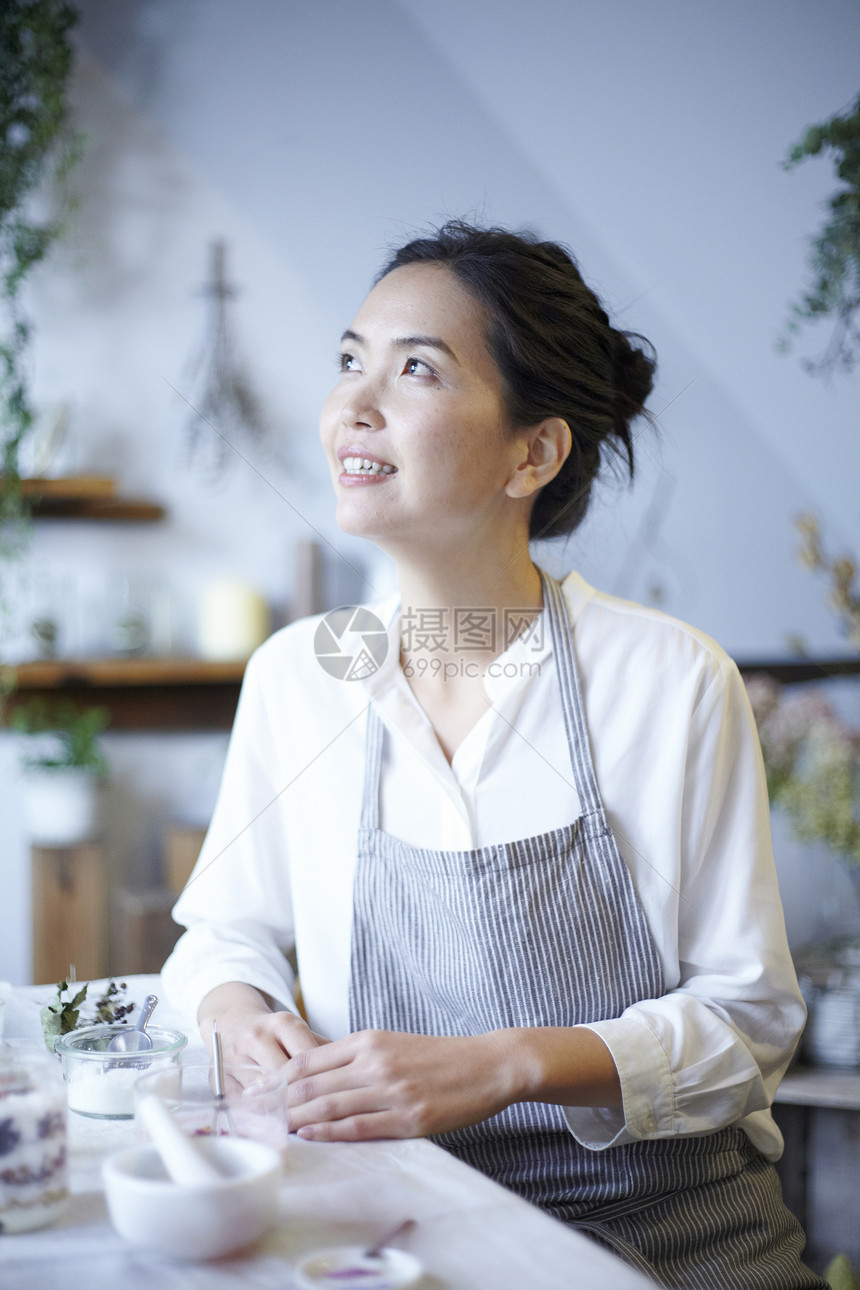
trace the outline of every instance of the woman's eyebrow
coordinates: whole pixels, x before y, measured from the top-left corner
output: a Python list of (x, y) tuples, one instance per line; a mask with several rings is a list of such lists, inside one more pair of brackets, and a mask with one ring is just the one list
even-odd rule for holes
[[(441, 338), (425, 334), (417, 334), (394, 339), (391, 343), (393, 348), (406, 349), (419, 346), (434, 348), (446, 354), (456, 362), (459, 362), (455, 353), (449, 345)], [(365, 338), (351, 329), (347, 329), (342, 335), (341, 342), (349, 341), (358, 344), (365, 344)]]
[(424, 334), (417, 334), (396, 339), (391, 343), (395, 347), (401, 349), (420, 346), (434, 348), (446, 354), (457, 362), (457, 356), (448, 344), (440, 338)]

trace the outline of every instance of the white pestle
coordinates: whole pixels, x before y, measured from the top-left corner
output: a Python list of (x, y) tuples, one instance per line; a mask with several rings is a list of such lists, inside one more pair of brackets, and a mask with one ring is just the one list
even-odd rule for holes
[(227, 1182), (224, 1174), (205, 1156), (196, 1142), (181, 1130), (167, 1106), (156, 1094), (149, 1094), (138, 1102), (137, 1113), (148, 1131), (167, 1171), (173, 1181), (183, 1186), (210, 1186)]

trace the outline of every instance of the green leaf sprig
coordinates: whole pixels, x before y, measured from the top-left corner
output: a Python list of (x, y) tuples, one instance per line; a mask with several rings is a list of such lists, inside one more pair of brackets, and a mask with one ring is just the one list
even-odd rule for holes
[(95, 1008), (93, 1017), (81, 1019), (81, 1010), (88, 994), (88, 984), (84, 984), (74, 997), (67, 999), (63, 997), (70, 988), (68, 981), (58, 982), (56, 998), (40, 1010), (40, 1017), (44, 1039), (48, 1050), (54, 1053), (57, 1040), (63, 1035), (67, 1034), (84, 1025), (125, 1023), (135, 1007), (135, 1003), (122, 1001), (127, 986), (125, 982), (118, 983), (111, 979), (104, 991), (95, 1002)]
[(65, 980), (58, 983), (56, 999), (41, 1009), (40, 1017), (44, 1039), (49, 1051), (53, 1052), (57, 1041), (61, 1036), (70, 1032), (77, 1027), (80, 1013), (80, 1007), (86, 999), (88, 988), (86, 983), (71, 1000), (62, 998), (70, 987)]

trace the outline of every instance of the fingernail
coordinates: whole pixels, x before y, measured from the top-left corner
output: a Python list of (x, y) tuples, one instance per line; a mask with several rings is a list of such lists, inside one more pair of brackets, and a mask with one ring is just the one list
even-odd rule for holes
[(316, 1130), (311, 1126), (303, 1127), (298, 1130), (296, 1136), (308, 1140), (313, 1140), (316, 1136)]

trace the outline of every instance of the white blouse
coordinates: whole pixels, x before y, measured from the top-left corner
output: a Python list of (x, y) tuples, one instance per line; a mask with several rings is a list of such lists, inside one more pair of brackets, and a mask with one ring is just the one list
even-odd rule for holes
[[(661, 961), (667, 993), (591, 1026), (610, 1048), (621, 1078), (624, 1110), (565, 1108), (568, 1125), (579, 1141), (594, 1150), (632, 1140), (705, 1132), (738, 1122), (769, 1159), (778, 1158), (783, 1142), (768, 1109), (806, 1017), (789, 953), (771, 849), (768, 800), (756, 729), (740, 675), (724, 651), (704, 634), (662, 613), (599, 593), (573, 572), (562, 583), (570, 615), (597, 780), (608, 819), (635, 886)], [(400, 607), (391, 601), (371, 607), (389, 630), (389, 651), (380, 668), (364, 680), (338, 680), (323, 668), (313, 646), (320, 619), (304, 619), (274, 634), (249, 660), (215, 811), (198, 863), (173, 913), (187, 928), (163, 970), (170, 1001), (194, 1015), (205, 993), (229, 981), (246, 981), (292, 1009), (290, 956), (297, 957), (309, 1025), (332, 1039), (347, 1034), (352, 885), (364, 771), (365, 711), (374, 702), (386, 728), (380, 827), (415, 846), (462, 850), (543, 833), (570, 823), (580, 815), (561, 712), (558, 684), (545, 615), (490, 666), (483, 682), (492, 705), (459, 746), (450, 766), (399, 665)]]

